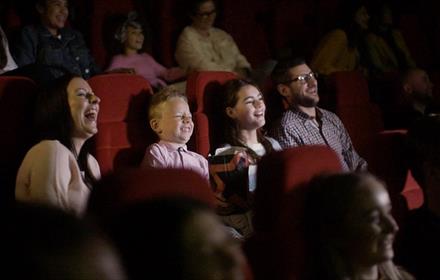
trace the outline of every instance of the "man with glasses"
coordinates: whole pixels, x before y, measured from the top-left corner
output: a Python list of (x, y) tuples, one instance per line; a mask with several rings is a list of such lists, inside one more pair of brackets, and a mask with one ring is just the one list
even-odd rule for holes
[(353, 146), (350, 138), (344, 126), (339, 118), (333, 113), (316, 106), (319, 102), (317, 74), (312, 71), (302, 58), (296, 58), (278, 63), (272, 75), (277, 90), (289, 107), (282, 115), (272, 128), (271, 134), (280, 144), (284, 148), (306, 145), (326, 145), (333, 149), (339, 156), (343, 170), (350, 171), (366, 170), (367, 166), (367, 162), (358, 155)]

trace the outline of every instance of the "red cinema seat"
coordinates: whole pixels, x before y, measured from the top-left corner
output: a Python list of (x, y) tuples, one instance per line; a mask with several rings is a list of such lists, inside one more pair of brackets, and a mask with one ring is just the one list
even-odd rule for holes
[(150, 16), (153, 30), (154, 30), (154, 36), (153, 51), (159, 62), (160, 62), (167, 67), (172, 67), (177, 65), (174, 56), (178, 37), (180, 33), (188, 23), (188, 20), (186, 16), (185, 10), (187, 6), (186, 2), (181, 0), (163, 0), (159, 1), (151, 1), (150, 8), (151, 12)]
[(109, 59), (108, 55), (110, 50), (109, 47), (115, 43), (114, 34), (117, 28), (117, 24), (122, 22), (114, 20), (120, 18), (116, 16), (126, 16), (131, 11), (135, 10), (135, 6), (131, 0), (126, 1), (110, 0), (93, 0), (91, 6), (92, 6), (91, 17), (91, 28), (90, 32), (91, 44), (91, 52), (95, 60), (96, 64), (103, 68), (106, 67)]
[(367, 82), (362, 73), (355, 71), (344, 71), (334, 73), (330, 75), (330, 84), (335, 93), (335, 112), (340, 118), (348, 132), (352, 141), (353, 145), (359, 154), (366, 159), (369, 164), (369, 169), (374, 170), (377, 160), (376, 150), (378, 138), (378, 134), (383, 128), (382, 121), (379, 110), (375, 105), (370, 102), (368, 86)]
[(189, 144), (190, 149), (206, 157), (212, 150), (214, 148), (219, 144), (222, 132), (221, 113), (219, 110), (221, 107), (219, 97), (222, 90), (222, 84), (231, 79), (237, 78), (236, 74), (231, 72), (213, 71), (202, 71), (198, 72), (194, 72), (187, 78), (187, 87), (186, 92), (191, 110), (193, 113), (194, 122), (195, 126), (193, 136)]
[(100, 111), (98, 118), (98, 133), (95, 137), (95, 155), (100, 165), (102, 175), (120, 167), (133, 166), (138, 166), (142, 160), (146, 147), (156, 141), (156, 136), (149, 126), (147, 112), (152, 90), (148, 82), (142, 77), (137, 75), (121, 74), (110, 74), (92, 77), (89, 82), (96, 95), (101, 98)]
[(200, 154), (205, 157), (208, 157), (209, 153), (210, 153), (211, 147), (210, 133), (208, 116), (206, 114), (199, 112), (193, 113), (194, 129), (193, 135), (188, 144), (190, 150), (194, 151)]
[(132, 204), (145, 200), (149, 200), (162, 197), (181, 196), (193, 198), (214, 207), (214, 196), (207, 181), (198, 174), (190, 170), (168, 169), (138, 168), (126, 168), (110, 173), (102, 179), (90, 199), (89, 210), (96, 213), (100, 213), (105, 215), (110, 212), (116, 211), (125, 205)]
[(304, 272), (304, 257), (302, 219), (304, 203), (304, 185), (308, 183), (312, 177), (322, 173), (337, 173), (342, 171), (339, 159), (333, 150), (325, 146), (304, 146), (273, 153), (263, 158), (260, 162), (258, 168), (254, 223), (255, 235), (245, 243), (245, 250), (254, 273), (255, 279), (304, 279), (300, 277)]
[(408, 209), (410, 210), (415, 209), (421, 207), (424, 201), (424, 197), (422, 189), (420, 187), (413, 177), (411, 172), (409, 171), (408, 171), (404, 187), (401, 194), (405, 197)]
[(195, 71), (189, 75), (187, 81), (186, 94), (187, 94), (190, 106), (193, 112), (205, 112), (210, 109), (205, 106), (209, 100), (210, 95), (218, 94), (222, 84), (229, 80), (233, 79), (238, 78), (236, 74), (231, 72), (217, 71)]
[(21, 163), (26, 153), (34, 143), (33, 127), (34, 107), (36, 101), (37, 91), (37, 86), (32, 80), (23, 77), (7, 76), (0, 76), (0, 145), (1, 149), (0, 164), (0, 204), (5, 205), (3, 202), (9, 203), (14, 201), (14, 195), (16, 174)]
[(320, 173), (325, 172), (341, 172), (341, 168), (339, 159), (335, 152), (327, 146), (315, 145), (296, 147), (273, 153), (265, 157), (263, 157), (258, 166), (256, 200), (256, 208), (255, 225), (256, 231), (268, 231), (275, 224), (275, 219), (279, 212), (280, 200), (284, 194), (300, 185), (308, 182), (311, 178)]

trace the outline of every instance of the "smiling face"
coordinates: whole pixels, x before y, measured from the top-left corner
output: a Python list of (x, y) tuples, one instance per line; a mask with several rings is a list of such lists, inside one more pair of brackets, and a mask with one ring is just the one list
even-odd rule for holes
[(235, 120), (241, 130), (255, 130), (265, 125), (265, 109), (266, 109), (262, 94), (255, 86), (251, 85), (245, 85), (236, 93), (237, 97), (237, 103), (232, 107), (226, 107), (226, 113), (231, 119)]
[(357, 193), (353, 198), (351, 209), (345, 220), (345, 243), (344, 250), (347, 258), (351, 263), (353, 268), (360, 267), (372, 266), (392, 259), (394, 255), (393, 247), (393, 243), (395, 235), (398, 230), (397, 224), (391, 214), (391, 204), (389, 196), (383, 184), (371, 177), (365, 178)]
[(193, 15), (191, 16), (192, 24), (195, 28), (202, 30), (208, 30), (213, 26), (216, 16), (216, 9), (215, 5), (213, 1), (205, 1), (199, 5), (198, 11)]
[(37, 5), (37, 11), (39, 12), (41, 21), (49, 30), (53, 35), (57, 35), (59, 29), (64, 27), (69, 14), (68, 5), (68, 0), (46, 0), (45, 6)]
[(74, 126), (73, 137), (87, 139), (97, 133), (97, 119), (99, 111), (99, 107), (100, 99), (93, 92), (89, 84), (84, 79), (76, 77), (78, 78), (73, 78), (67, 86), (68, 102)]
[(144, 36), (143, 31), (141, 28), (137, 28), (132, 26), (128, 26), (126, 30), (126, 40), (124, 41), (124, 45), (126, 53), (132, 51), (136, 52), (142, 49), (144, 41)]
[(290, 80), (283, 84), (280, 84), (277, 86), (279, 93), (283, 96), (290, 106), (295, 106), (309, 108), (315, 107), (319, 103), (318, 86), (317, 80), (314, 77), (307, 80), (295, 80), (300, 76), (309, 74), (313, 71), (305, 64), (301, 64), (290, 69), (289, 72)]
[(244, 279), (242, 268), (245, 260), (238, 241), (234, 240), (228, 233), (215, 215), (207, 211), (203, 211), (195, 214), (185, 226), (183, 237), (185, 267), (185, 275), (189, 275), (188, 279), (221, 280), (240, 280)]
[(151, 127), (157, 134), (161, 140), (179, 144), (186, 144), (189, 140), (192, 134), (194, 126), (188, 104), (185, 99), (178, 97), (171, 97), (160, 105), (161, 116), (152, 118), (150, 122)]

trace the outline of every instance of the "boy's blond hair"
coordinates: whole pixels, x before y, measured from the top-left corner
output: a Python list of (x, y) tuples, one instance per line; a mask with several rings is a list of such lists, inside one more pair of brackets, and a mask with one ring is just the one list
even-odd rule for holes
[(161, 105), (167, 101), (171, 98), (176, 97), (177, 97), (184, 99), (188, 104), (188, 100), (186, 96), (186, 95), (180, 92), (175, 88), (171, 86), (169, 86), (162, 89), (158, 92), (156, 93), (152, 96), (148, 112), (148, 117), (150, 121), (155, 118), (161, 118)]

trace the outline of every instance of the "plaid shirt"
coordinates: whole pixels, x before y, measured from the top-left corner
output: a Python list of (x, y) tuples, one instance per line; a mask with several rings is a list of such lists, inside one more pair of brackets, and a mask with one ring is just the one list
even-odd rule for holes
[(344, 126), (339, 118), (332, 112), (316, 107), (316, 120), (310, 117), (305, 113), (296, 108), (292, 108), (284, 113), (279, 121), (273, 128), (270, 133), (280, 144), (282, 148), (295, 147), (305, 145), (326, 145), (332, 148), (339, 156), (344, 171), (367, 170), (367, 164), (365, 160), (358, 155), (353, 146), (350, 138)]

